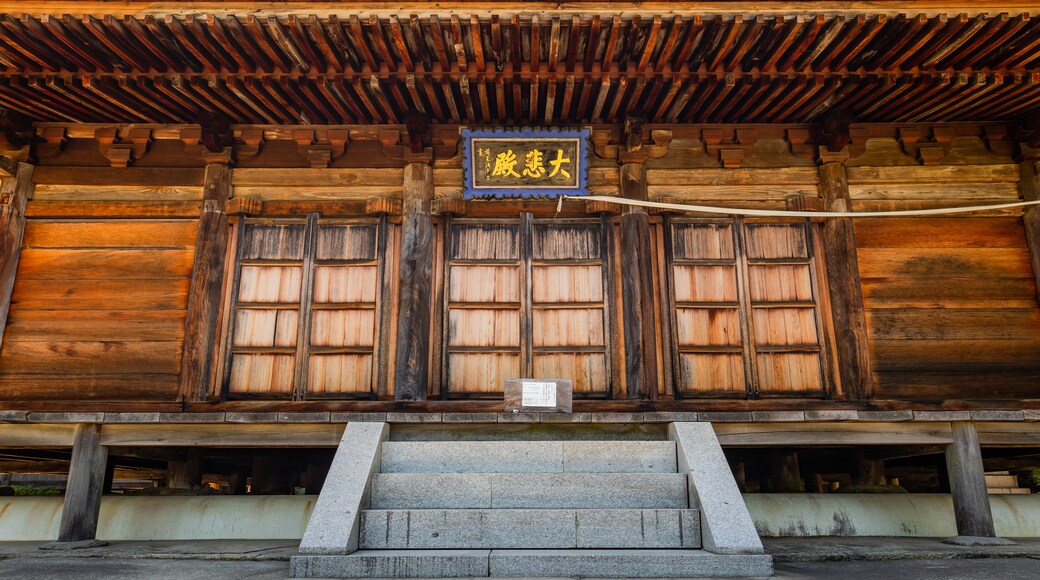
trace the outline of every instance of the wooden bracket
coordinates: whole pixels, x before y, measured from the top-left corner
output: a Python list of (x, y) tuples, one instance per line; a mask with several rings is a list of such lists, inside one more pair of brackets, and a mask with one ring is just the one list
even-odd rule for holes
[(592, 200), (587, 200), (584, 202), (585, 206), (585, 214), (596, 214), (621, 215), (621, 205), (611, 202)]
[(365, 207), (364, 214), (369, 215), (389, 214), (396, 215), (401, 215), (403, 208), (403, 202), (401, 198), (383, 196), (369, 198), (365, 200)]
[(32, 126), (28, 119), (16, 113), (4, 109), (0, 109), (0, 151), (17, 151), (22, 149), (29, 144), (29, 136), (32, 131)]
[(237, 136), (237, 142), (234, 148), (234, 153), (235, 161), (239, 163), (243, 161), (247, 161), (256, 158), (262, 151), (265, 141), (263, 129), (253, 128), (241, 130)]
[(785, 206), (787, 210), (794, 211), (824, 211), (825, 207), (824, 200), (818, 195), (804, 194), (785, 198)]
[(641, 142), (638, 147), (630, 150), (628, 142), (624, 147), (617, 147), (616, 157), (619, 164), (630, 163), (644, 163), (651, 159), (658, 159), (665, 156), (668, 152), (672, 138), (672, 131), (659, 129), (650, 131), (650, 138), (649, 142), (642, 142), (642, 131), (640, 128), (640, 138)]
[(434, 152), (432, 147), (422, 147), (420, 151), (413, 151), (411, 141), (408, 145), (402, 144), (402, 131), (398, 129), (383, 129), (378, 132), (378, 140), (382, 143), (384, 156), (388, 159), (396, 161), (401, 161), (405, 163), (424, 163), (428, 164), (432, 163), (434, 156)]
[(38, 129), (37, 136), (39, 140), (35, 145), (35, 157), (38, 159), (51, 159), (57, 157), (63, 150), (67, 142), (67, 133), (65, 127), (46, 127)]
[(853, 117), (851, 111), (844, 109), (834, 109), (827, 113), (822, 122), (819, 131), (819, 144), (831, 152), (838, 152), (845, 148), (850, 141), (850, 126), (853, 121)]
[(843, 163), (850, 158), (849, 148), (847, 147), (835, 152), (828, 150), (825, 146), (820, 146), (818, 149), (817, 159), (820, 164), (833, 163)]
[(125, 134), (121, 135), (118, 129), (114, 127), (102, 127), (95, 130), (94, 139), (97, 143), (100, 152), (110, 163), (111, 167), (127, 167), (145, 155), (152, 142), (152, 130), (144, 127), (132, 127)]
[(181, 131), (181, 139), (185, 146), (185, 151), (187, 155), (194, 158), (201, 159), (207, 163), (231, 164), (233, 139), (229, 119), (222, 115), (204, 110), (198, 117), (198, 128), (192, 127), (186, 128)]
[(459, 216), (464, 216), (467, 212), (467, 200), (456, 198), (439, 198), (433, 200), (431, 206), (431, 213), (436, 215), (447, 214)]
[(645, 123), (645, 119), (641, 117), (627, 116), (624, 122), (625, 144), (625, 149), (627, 153), (633, 153), (639, 151), (642, 146), (644, 129)]
[(413, 154), (422, 154), (431, 141), (431, 137), (426, 116), (420, 113), (412, 112), (407, 115), (406, 120), (406, 130), (408, 137), (410, 152)]
[(790, 148), (791, 153), (797, 158), (811, 161), (815, 158), (816, 148), (812, 141), (813, 141), (810, 129), (789, 129), (785, 132), (785, 136)]
[(233, 197), (227, 202), (225, 211), (229, 215), (234, 215), (238, 216), (247, 215), (258, 215), (263, 213), (263, 201), (259, 199), (247, 197)]
[(304, 129), (294, 129), (293, 134), (299, 154), (307, 160), (312, 168), (325, 168), (330, 166), (332, 162), (344, 155), (349, 141), (349, 131), (345, 129), (326, 129), (322, 130)]

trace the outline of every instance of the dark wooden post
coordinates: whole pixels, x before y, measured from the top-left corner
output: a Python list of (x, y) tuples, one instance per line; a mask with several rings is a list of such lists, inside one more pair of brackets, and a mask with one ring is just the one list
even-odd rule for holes
[(427, 397), (430, 346), (433, 258), (433, 226), (431, 212), (433, 193), (432, 169), (428, 163), (414, 162), (406, 164), (404, 172), (403, 208), (399, 281), (397, 342), (394, 399), (400, 401), (422, 401)]
[(202, 450), (196, 447), (185, 450), (183, 457), (167, 461), (167, 487), (173, 489), (183, 489), (196, 490), (202, 488), (203, 466)]
[(181, 391), (183, 400), (199, 401), (207, 399), (215, 356), (214, 351), (218, 328), (218, 319), (227, 250), (228, 224), (226, 205), (232, 191), (231, 170), (226, 164), (211, 163), (206, 166), (203, 205), (199, 221), (195, 250), (195, 260), (191, 278), (185, 325), (185, 338), (181, 369)]
[(100, 445), (100, 426), (96, 424), (79, 424), (76, 429), (69, 473), (57, 543), (49, 544), (44, 547), (92, 547), (106, 544), (95, 540), (97, 530), (102, 492), (105, 478), (108, 453), (107, 448)]
[[(657, 361), (657, 342), (654, 313), (652, 250), (648, 215), (645, 207), (626, 206), (622, 213), (620, 239), (621, 247), (622, 307), (625, 354), (625, 377), (629, 399), (656, 399), (658, 390)], [(622, 163), (619, 169), (621, 195), (628, 199), (647, 200), (646, 166), (642, 163)]]
[(25, 207), (33, 192), (32, 176), (34, 168), (31, 164), (13, 162), (7, 158), (0, 158), (8, 162), (0, 165), (0, 344), (7, 320), (26, 220), (24, 216)]
[[(1040, 294), (1040, 206), (1033, 205), (1026, 208), (1023, 214), (1023, 221), (1027, 244), (1029, 248), (1033, 273)], [(1019, 191), (1024, 201), (1031, 201), (1040, 199), (1040, 185), (1037, 181), (1037, 168), (1040, 163), (1030, 159), (1020, 164), (1020, 174)]]
[[(873, 397), (873, 382), (867, 331), (853, 225), (852, 220), (844, 218), (829, 218), (823, 226), (823, 242), (838, 361), (838, 374), (846, 397), (852, 399), (866, 399)], [(832, 153), (820, 147), (819, 189), (826, 211), (839, 212), (851, 211), (851, 206), (846, 169), (843, 163), (848, 156), (847, 151)]]
[(946, 447), (946, 462), (954, 507), (958, 536), (991, 538), (996, 537), (986, 484), (982, 456), (977, 432), (974, 424), (963, 422), (952, 422), (953, 443)]

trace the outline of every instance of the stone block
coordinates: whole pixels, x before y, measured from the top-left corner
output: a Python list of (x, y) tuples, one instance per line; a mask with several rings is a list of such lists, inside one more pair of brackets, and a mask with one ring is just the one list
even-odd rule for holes
[(564, 472), (564, 443), (559, 441), (435, 441), (399, 442), (395, 441), (384, 444), (381, 467), (382, 473), (424, 472), (435, 473), (489, 473), (512, 472)]
[(160, 423), (221, 423), (225, 422), (225, 412), (185, 412), (183, 413), (160, 413), (159, 420)]
[(487, 576), (490, 550), (399, 550), (373, 551), (365, 550), (348, 555), (303, 555), (293, 556), (290, 561), (290, 576), (295, 577), (323, 578), (368, 577), (396, 578), (407, 577), (466, 577)]
[(160, 413), (104, 413), (104, 423), (155, 423), (159, 422)]
[(566, 441), (562, 443), (563, 463), (563, 472), (604, 472), (608, 473), (641, 472), (676, 473), (676, 465), (675, 444), (670, 441)]
[(497, 423), (497, 413), (444, 413), (442, 416), (442, 422), (447, 423)]
[(972, 421), (1023, 421), (1025, 418), (1023, 411), (1003, 410), (972, 410), (970, 416)]
[(438, 423), (442, 422), (442, 413), (422, 413), (418, 412), (414, 413), (404, 412), (388, 412), (386, 415), (386, 421), (389, 423)]
[(854, 421), (859, 419), (859, 413), (855, 410), (814, 410), (810, 411), (804, 411), (804, 417), (806, 421)]
[(718, 554), (763, 554), (763, 547), (713, 428), (708, 423), (674, 423), (669, 426), (669, 437), (676, 442), (679, 471), (689, 476), (689, 505), (700, 509), (703, 549)]
[(695, 422), (700, 420), (698, 412), (647, 412), (643, 414), (645, 422)]
[(12, 423), (15, 422), (26, 422), (28, 419), (28, 412), (24, 411), (4, 410), (0, 410), (0, 422)]
[(332, 412), (330, 415), (330, 421), (334, 423), (367, 422), (387, 422), (387, 413), (340, 412)]
[(379, 463), (380, 448), (390, 430), (386, 423), (354, 423), (347, 425), (320, 494), (311, 515), (300, 546), (300, 552), (304, 554), (346, 554), (357, 550), (361, 509), (365, 506), (371, 478)]
[(457, 509), (492, 508), (492, 474), (466, 473), (390, 473), (388, 474), (376, 474), (373, 478), (370, 509)]
[(641, 508), (687, 508), (686, 479), (682, 473), (628, 473), (608, 474), (564, 473), (525, 473), (521, 474), (490, 474), (492, 489), (491, 508), (572, 508), (576, 509)]
[(971, 415), (969, 411), (933, 411), (915, 410), (913, 412), (915, 421), (939, 421), (944, 422), (967, 421), (971, 421)]
[(887, 422), (896, 421), (909, 421), (914, 419), (914, 412), (911, 410), (895, 410), (873, 411), (861, 411), (858, 411), (858, 419), (862, 421)]
[(696, 550), (495, 550), (490, 554), (490, 576), (535, 577), (606, 577), (618, 578), (649, 577), (714, 577), (737, 576), (766, 577), (772, 575), (772, 557), (764, 555), (723, 556)]
[(279, 412), (277, 415), (277, 422), (296, 423), (329, 423), (331, 414), (328, 412)]
[(273, 412), (227, 412), (225, 416), (225, 421), (231, 423), (273, 423), (278, 422), (279, 413)]
[(497, 413), (497, 422), (502, 423), (536, 423), (541, 421), (541, 415), (536, 413)]
[(756, 411), (752, 413), (752, 420), (758, 422), (800, 422), (805, 420), (805, 414), (801, 411)]
[(29, 412), (27, 421), (39, 423), (104, 423), (104, 413), (100, 412)]
[(547, 413), (542, 415), (541, 420), (542, 423), (589, 423), (591, 418), (591, 413)]
[(594, 510), (576, 510), (577, 531), (576, 538), (577, 548), (654, 548), (661, 549), (700, 548), (700, 520), (697, 510), (644, 510), (598, 509)]
[(607, 412), (589, 413), (589, 421), (595, 423), (643, 423), (643, 413), (629, 413)]
[(439, 549), (528, 548), (532, 549), (573, 548), (575, 544), (575, 514), (573, 510), (532, 509), (528, 510), (488, 509), (470, 509), (436, 510), (369, 510), (363, 513), (361, 544), (362, 549)]
[(752, 421), (752, 412), (698, 412), (699, 421), (712, 422), (748, 422)]
[(1031, 421), (1040, 421), (1040, 409), (1030, 409), (1028, 410), (1024, 410), (1023, 413), (1024, 420)]

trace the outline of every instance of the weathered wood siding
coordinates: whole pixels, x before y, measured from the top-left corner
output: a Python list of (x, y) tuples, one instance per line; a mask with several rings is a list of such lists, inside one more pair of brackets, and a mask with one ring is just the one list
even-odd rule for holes
[(990, 218), (857, 219), (855, 229), (878, 398), (934, 400), (955, 399), (1007, 399), (1036, 397), (1040, 372), (1040, 310), (1021, 219), (994, 217)]

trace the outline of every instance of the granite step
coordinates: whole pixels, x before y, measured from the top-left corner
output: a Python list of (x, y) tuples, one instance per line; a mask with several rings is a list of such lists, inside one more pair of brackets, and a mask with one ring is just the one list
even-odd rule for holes
[(480, 508), (591, 509), (684, 509), (689, 507), (686, 475), (678, 473), (383, 473), (373, 475), (370, 509), (476, 509)]
[(676, 452), (673, 441), (440, 441), (436, 442), (387, 442), (383, 445), (381, 467), (382, 473), (405, 473), (414, 472), (437, 473), (601, 472), (619, 473), (631, 472), (676, 473)]
[(762, 577), (772, 575), (772, 558), (767, 555), (718, 555), (699, 550), (610, 550), (361, 550), (348, 555), (296, 555), (291, 558), (290, 572), (293, 577), (328, 578), (369, 577), (550, 577), (658, 577)]
[(360, 544), (361, 549), (465, 549), (498, 548), (559, 549), (576, 548), (700, 548), (700, 520), (698, 510), (678, 509), (645, 510), (635, 509), (477, 509), (434, 510), (369, 510), (362, 512)]

